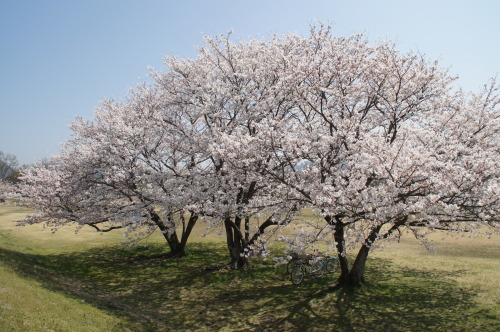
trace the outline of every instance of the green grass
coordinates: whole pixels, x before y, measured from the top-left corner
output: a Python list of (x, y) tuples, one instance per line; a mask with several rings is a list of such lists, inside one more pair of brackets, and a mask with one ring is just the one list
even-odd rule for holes
[(362, 288), (347, 291), (335, 288), (335, 274), (319, 279), (307, 278), (300, 286), (292, 286), (282, 267), (276, 269), (271, 261), (253, 260), (250, 269), (246, 272), (207, 269), (227, 262), (225, 244), (214, 234), (202, 239), (202, 224), (196, 231), (188, 247), (188, 256), (181, 259), (130, 259), (134, 257), (167, 252), (160, 236), (152, 236), (144, 247), (122, 248), (117, 244), (123, 239), (119, 233), (97, 235), (88, 229), (76, 235), (71, 228), (53, 233), (38, 226), (14, 227), (10, 221), (27, 212), (11, 206), (2, 206), (0, 212), (0, 331), (127, 331), (203, 330), (211, 331), (249, 330), (336, 331), (498, 331), (500, 310), (498, 284), (500, 265), (498, 238), (491, 240), (473, 240), (466, 238), (453, 241), (447, 238), (438, 245), (437, 254), (429, 254), (417, 243), (410, 239), (392, 245), (385, 251), (377, 251), (370, 257), (367, 268), (367, 284)]
[(62, 294), (47, 287), (36, 278), (29, 276), (22, 277), (11, 269), (2, 264), (0, 268), (1, 281), (0, 292), (0, 331), (7, 331), (132, 331), (134, 323), (125, 317), (120, 319), (105, 311), (100, 310), (89, 304), (82, 298)]

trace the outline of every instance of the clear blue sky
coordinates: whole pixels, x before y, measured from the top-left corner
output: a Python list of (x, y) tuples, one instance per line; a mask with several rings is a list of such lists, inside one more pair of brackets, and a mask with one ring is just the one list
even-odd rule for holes
[(149, 65), (163, 70), (163, 56), (195, 57), (204, 34), (212, 35), (233, 30), (234, 39), (266, 38), (274, 33), (281, 34), (290, 32), (306, 35), (310, 24), (318, 20), (333, 25), (335, 34), (340, 36), (363, 32), (372, 40), (383, 39), (396, 40), (402, 50), (417, 50), (432, 59), (440, 59), (443, 66), (451, 68), (451, 73), (461, 76), (458, 82), (465, 90), (476, 90), (491, 77), (500, 72), (500, 1), (496, 0), (421, 0), (417, 1), (349, 0), (246, 0), (219, 1), (215, 0), (163, 0), (0, 0), (0, 151), (16, 155), (21, 164), (30, 163), (59, 152), (59, 143), (69, 138), (70, 134), (67, 124), (79, 115), (90, 120), (100, 99), (125, 97), (129, 89), (147, 77)]

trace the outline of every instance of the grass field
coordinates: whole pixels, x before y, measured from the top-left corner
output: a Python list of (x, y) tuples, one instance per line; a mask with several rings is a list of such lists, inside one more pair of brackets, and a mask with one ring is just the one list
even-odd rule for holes
[(143, 245), (133, 248), (122, 248), (119, 244), (123, 239), (120, 233), (97, 234), (89, 229), (75, 234), (73, 229), (62, 229), (54, 234), (40, 226), (15, 227), (11, 221), (22, 217), (27, 211), (16, 207), (3, 205), (0, 209), (0, 331), (230, 331), (234, 330), (264, 331), (499, 331), (500, 295), (498, 278), (500, 271), (500, 237), (481, 239), (437, 237), (436, 254), (429, 253), (411, 237), (390, 245), (383, 251), (375, 251), (369, 258), (367, 269), (367, 284), (362, 288), (348, 291), (334, 288), (336, 274), (317, 279), (308, 278), (300, 286), (293, 286), (282, 268), (274, 268), (272, 260), (254, 259), (248, 271), (214, 271), (210, 267), (219, 266), (227, 261), (223, 238), (214, 234), (202, 238), (202, 226), (197, 228), (187, 248), (188, 256), (181, 259), (130, 259), (167, 251), (160, 236), (153, 236)]

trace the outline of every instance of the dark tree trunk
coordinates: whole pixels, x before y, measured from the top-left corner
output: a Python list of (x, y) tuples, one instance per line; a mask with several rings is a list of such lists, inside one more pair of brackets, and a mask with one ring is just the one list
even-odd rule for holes
[(230, 259), (229, 267), (232, 269), (242, 269), (246, 266), (248, 262), (247, 258), (243, 255), (246, 244), (237, 223), (241, 224), (241, 218), (235, 218), (235, 222), (232, 221), (231, 218), (226, 218), (224, 222), (226, 233), (227, 245), (229, 253)]
[(376, 240), (379, 234), (380, 230), (382, 226), (380, 225), (372, 230), (370, 234), (366, 239), (364, 244), (361, 247), (358, 253), (354, 263), (349, 274), (349, 284), (354, 285), (361, 285), (365, 281), (364, 276), (366, 263), (371, 246)]
[(249, 218), (245, 218), (245, 235), (242, 234), (239, 227), (243, 219), (236, 217), (234, 223), (230, 218), (226, 218), (225, 223), (226, 234), (228, 250), (231, 258), (230, 265), (232, 269), (242, 269), (248, 265), (248, 258), (244, 256), (245, 250), (254, 244), (265, 231), (267, 228), (277, 224), (272, 219), (273, 216), (271, 216), (261, 224), (256, 232), (250, 238), (249, 229)]
[(363, 245), (360, 249), (353, 264), (348, 277), (347, 284), (356, 286), (360, 286), (365, 280), (364, 276), (366, 263), (370, 249), (370, 247)]
[(191, 212), (189, 219), (186, 226), (184, 228), (183, 226), (183, 231), (180, 245), (182, 246), (183, 252), (184, 250), (188, 239), (191, 233), (191, 232), (195, 225), (198, 219), (198, 215), (194, 214), (196, 213)]
[(153, 211), (149, 211), (152, 217), (151, 219), (160, 230), (162, 234), (167, 242), (169, 246), (170, 250), (169, 256), (174, 257), (180, 257), (185, 256), (185, 242), (183, 246), (178, 238), (175, 228), (174, 229), (166, 227), (158, 214)]
[(366, 263), (371, 246), (378, 238), (384, 239), (388, 237), (393, 233), (398, 230), (400, 226), (404, 225), (408, 220), (409, 216), (403, 216), (397, 220), (397, 221), (386, 233), (381, 235), (380, 232), (382, 225), (375, 227), (365, 241), (365, 242), (360, 249), (357, 256), (352, 268), (349, 274), (349, 283), (353, 285), (358, 285), (362, 284), (365, 280), (364, 276)]
[(359, 286), (365, 282), (365, 271), (366, 263), (372, 244), (378, 239), (384, 239), (388, 237), (408, 221), (409, 216), (403, 216), (397, 219), (393, 226), (384, 233), (386, 234), (380, 234), (383, 225), (379, 225), (373, 228), (361, 247), (351, 268), (350, 269), (345, 250), (345, 242), (344, 240), (345, 226), (342, 222), (342, 216), (326, 216), (325, 219), (329, 224), (335, 227), (334, 232), (334, 237), (339, 260), (340, 261), (341, 273), (338, 281), (341, 286)]
[(336, 243), (336, 247), (338, 255), (341, 271), (339, 278), (339, 283), (343, 284), (349, 282), (349, 263), (347, 258), (345, 244), (344, 235), (344, 231), (345, 226), (342, 221), (341, 217), (335, 217), (334, 219), (330, 218), (331, 222), (334, 222), (334, 238)]
[[(248, 244), (250, 223), (249, 225), (250, 219), (246, 216), (244, 223), (244, 233), (241, 232), (242, 220), (243, 222), (241, 215), (236, 215), (233, 222), (229, 216), (224, 221), (225, 229), (226, 231), (227, 245), (231, 261), (230, 261), (229, 265), (231, 269), (241, 269), (247, 266), (248, 260), (244, 254)], [(251, 182), (247, 190), (240, 189), (240, 190), (236, 198), (236, 204), (246, 205), (256, 192), (256, 182)]]
[(364, 281), (364, 275), (366, 263), (371, 245), (377, 237), (381, 228), (381, 226), (374, 228), (360, 249), (352, 267), (349, 266), (349, 262), (347, 258), (344, 238), (345, 234), (345, 226), (342, 221), (342, 216), (336, 216), (334, 217), (328, 216), (324, 218), (330, 225), (334, 226), (334, 237), (336, 244), (341, 271), (338, 281), (340, 285), (349, 286), (360, 286)]
[(345, 225), (343, 224), (341, 216), (326, 216), (325, 219), (328, 224), (334, 227), (334, 239), (336, 244), (336, 248), (340, 265), (340, 275), (337, 281), (341, 284), (347, 283), (349, 279), (349, 263), (347, 259), (346, 252), (344, 237), (344, 229)]

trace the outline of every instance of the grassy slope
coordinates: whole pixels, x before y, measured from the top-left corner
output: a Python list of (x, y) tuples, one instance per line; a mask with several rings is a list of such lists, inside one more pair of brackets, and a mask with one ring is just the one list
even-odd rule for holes
[(392, 245), (384, 251), (377, 251), (370, 257), (367, 274), (368, 282), (364, 288), (348, 292), (331, 290), (335, 275), (316, 280), (309, 278), (298, 287), (292, 286), (281, 269), (275, 269), (269, 261), (254, 261), (248, 272), (225, 271), (209, 272), (204, 268), (219, 265), (226, 261), (223, 239), (212, 234), (206, 238), (201, 238), (202, 226), (198, 228), (188, 248), (190, 255), (180, 260), (129, 260), (131, 256), (165, 252), (165, 247), (158, 235), (148, 239), (148, 246), (124, 249), (116, 245), (122, 238), (119, 233), (96, 234), (90, 230), (83, 230), (76, 236), (71, 228), (53, 233), (38, 226), (14, 227), (9, 221), (22, 216), (26, 211), (4, 205), (0, 210), (0, 326), (0, 330), (80, 331), (85, 324), (85, 330), (107, 331), (131, 329), (136, 330), (258, 330), (263, 329), (367, 331), (416, 331), (469, 331), (475, 329), (494, 332), (498, 327), (499, 304), (498, 275), (500, 266), (498, 237), (492, 240), (474, 239), (444, 240), (439, 242), (436, 254), (431, 254), (410, 238)]
[(79, 299), (63, 295), (58, 292), (49, 290), (35, 280), (21, 277), (10, 269), (0, 264), (1, 285), (0, 290), (0, 330), (5, 331), (120, 331), (129, 330), (130, 325), (125, 320), (121, 320), (104, 311), (99, 310)]
[(26, 210), (10, 206), (2, 205), (0, 209), (0, 331), (129, 331), (134, 330), (134, 323), (124, 316), (120, 319), (111, 313), (101, 310), (90, 304), (86, 303), (85, 298), (62, 293), (56, 288), (52, 287), (48, 284), (56, 279), (59, 271), (46, 268), (37, 264), (32, 253), (58, 254), (72, 251), (77, 248), (86, 249), (99, 242), (86, 236), (76, 237), (73, 231), (66, 230), (57, 235), (61, 238), (65, 241), (52, 240), (53, 236), (50, 231), (39, 226), (25, 227), (17, 227), (10, 221), (18, 219), (26, 214)]

